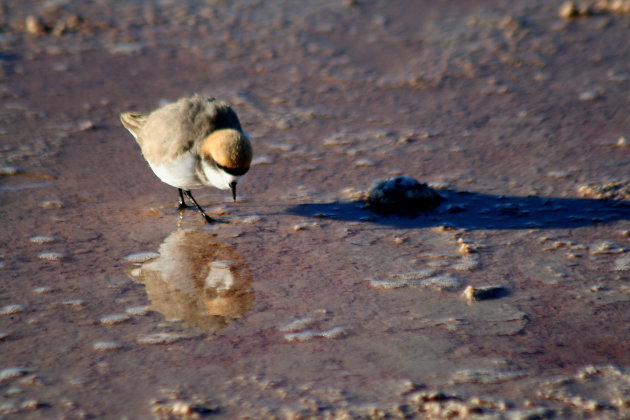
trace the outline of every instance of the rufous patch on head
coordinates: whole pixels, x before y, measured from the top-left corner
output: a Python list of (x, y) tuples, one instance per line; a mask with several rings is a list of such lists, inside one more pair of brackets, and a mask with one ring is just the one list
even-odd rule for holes
[(204, 141), (201, 151), (201, 155), (206, 158), (211, 158), (220, 166), (231, 169), (245, 169), (249, 168), (253, 155), (253, 150), (250, 142), (247, 136), (243, 133), (234, 129), (220, 129), (211, 133)]

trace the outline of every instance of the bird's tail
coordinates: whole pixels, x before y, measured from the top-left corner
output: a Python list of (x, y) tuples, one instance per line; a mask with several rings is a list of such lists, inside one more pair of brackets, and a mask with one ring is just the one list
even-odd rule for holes
[(134, 137), (137, 141), (140, 130), (145, 123), (147, 119), (148, 115), (131, 112), (123, 112), (120, 114), (120, 118), (123, 125)]

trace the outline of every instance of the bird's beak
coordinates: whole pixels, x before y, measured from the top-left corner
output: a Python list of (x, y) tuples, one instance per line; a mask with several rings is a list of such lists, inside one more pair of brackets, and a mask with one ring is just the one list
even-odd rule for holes
[(234, 181), (230, 183), (230, 187), (232, 191), (233, 200), (235, 201), (236, 199), (236, 187), (237, 183), (238, 182)]

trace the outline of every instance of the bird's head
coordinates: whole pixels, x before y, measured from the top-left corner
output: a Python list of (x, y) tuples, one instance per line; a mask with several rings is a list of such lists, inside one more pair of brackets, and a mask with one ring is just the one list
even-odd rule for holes
[(200, 153), (202, 159), (216, 167), (216, 171), (212, 173), (207, 174), (210, 182), (215, 186), (222, 189), (231, 189), (234, 200), (236, 197), (236, 186), (238, 181), (249, 169), (253, 156), (253, 150), (250, 139), (246, 133), (235, 129), (219, 129), (211, 133), (204, 141)]

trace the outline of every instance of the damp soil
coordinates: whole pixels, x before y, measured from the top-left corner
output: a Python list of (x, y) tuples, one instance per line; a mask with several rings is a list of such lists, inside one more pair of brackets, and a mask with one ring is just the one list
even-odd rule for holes
[[(604, 1), (576, 17), (560, 17), (561, 1), (284, 1), (105, 1), (101, 2), (6, 0), (0, 8), (0, 416), (4, 418), (300, 418), (522, 416), (573, 418), (618, 418), (630, 416), (630, 148), (626, 139), (630, 134), (630, 44), (622, 42), (630, 29), (630, 15)], [(228, 191), (198, 190), (194, 196), (220, 223), (209, 225), (194, 210), (177, 211), (177, 191), (156, 179), (118, 118), (120, 111), (145, 111), (194, 92), (229, 101), (252, 138), (256, 158), (233, 203)], [(402, 175), (427, 183), (445, 199), (435, 208), (408, 215), (374, 213), (360, 200), (374, 181)], [(467, 300), (464, 291), (501, 290)]]

